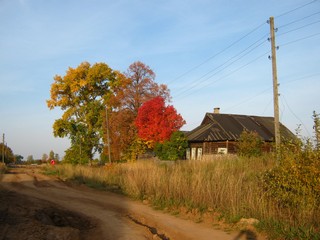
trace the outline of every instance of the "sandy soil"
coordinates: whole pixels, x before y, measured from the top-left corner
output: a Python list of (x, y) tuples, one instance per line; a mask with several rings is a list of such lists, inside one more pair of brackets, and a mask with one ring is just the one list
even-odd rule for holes
[(0, 240), (42, 240), (78, 240), (104, 239), (108, 240), (143, 239), (173, 239), (177, 240), (200, 239), (204, 240), (209, 239), (234, 240), (239, 239), (259, 239), (256, 235), (250, 232), (228, 233), (221, 230), (216, 230), (211, 227), (185, 220), (154, 210), (148, 206), (116, 194), (91, 189), (84, 186), (71, 185), (56, 178), (43, 175), (38, 172), (36, 168), (24, 168), (13, 168), (7, 173), (2, 176), (0, 188)]

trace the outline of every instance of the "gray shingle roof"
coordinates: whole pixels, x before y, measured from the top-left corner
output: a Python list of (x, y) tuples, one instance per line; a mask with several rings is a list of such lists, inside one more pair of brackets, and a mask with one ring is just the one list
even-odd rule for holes
[[(200, 126), (194, 129), (186, 134), (188, 140), (193, 142), (214, 141), (234, 141), (238, 139), (244, 130), (250, 131), (257, 132), (261, 138), (265, 141), (274, 141), (274, 117), (249, 116), (245, 115), (225, 114), (206, 113), (206, 114)], [(295, 138), (294, 134), (288, 129), (284, 125), (280, 124), (280, 130), (282, 137), (287, 139), (291, 139)]]

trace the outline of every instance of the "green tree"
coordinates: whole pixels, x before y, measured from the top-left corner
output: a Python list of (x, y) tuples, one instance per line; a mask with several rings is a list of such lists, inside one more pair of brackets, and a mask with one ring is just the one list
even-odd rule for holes
[[(83, 62), (76, 68), (69, 67), (65, 76), (55, 75), (54, 82), (51, 86), (50, 95), (50, 99), (46, 101), (48, 106), (51, 110), (57, 107), (61, 108), (64, 112), (61, 118), (56, 120), (53, 125), (53, 132), (55, 137), (69, 137), (71, 140), (71, 148), (68, 150), (74, 154), (66, 154), (65, 159), (76, 154), (75, 149), (81, 150), (83, 156), (91, 159), (96, 152), (101, 152), (103, 146), (102, 141), (103, 137), (102, 118), (105, 107), (113, 94), (114, 90), (117, 86), (120, 73), (113, 71), (106, 63), (97, 63), (91, 66), (88, 62)], [(73, 161), (73, 159), (68, 160)]]
[(184, 159), (185, 157), (186, 148), (188, 147), (188, 143), (186, 138), (184, 134), (182, 132), (178, 131), (172, 134), (169, 141), (165, 141), (164, 143), (157, 143), (154, 150), (156, 155), (157, 156), (162, 160), (173, 160)]
[(65, 151), (65, 155), (63, 159), (63, 163), (78, 164), (88, 164), (92, 159), (89, 157), (91, 156), (86, 155), (86, 151), (82, 152), (80, 150), (80, 145), (72, 145), (70, 148)]
[(22, 161), (24, 157), (21, 155), (17, 154), (14, 156), (17, 163), (23, 162)]
[(3, 146), (3, 143), (0, 143), (0, 160), (1, 162), (3, 158), (4, 160), (4, 162), (7, 163), (11, 163), (15, 161), (15, 157), (11, 149), (11, 148), (6, 145)]
[(41, 158), (42, 162), (47, 162), (48, 158), (48, 156), (45, 152), (42, 156), (42, 160)]
[(255, 132), (251, 132), (244, 130), (241, 134), (239, 139), (238, 140), (237, 147), (238, 153), (240, 156), (251, 157), (256, 156), (260, 156), (262, 153), (262, 146), (263, 142), (260, 136)]
[(54, 154), (54, 159), (57, 161), (61, 160), (60, 159), (59, 154), (57, 153)]
[(49, 154), (49, 159), (51, 160), (55, 159), (54, 156), (55, 155), (53, 150), (51, 150)]
[(35, 162), (34, 161), (33, 155), (29, 155), (27, 158), (27, 162), (30, 164)]

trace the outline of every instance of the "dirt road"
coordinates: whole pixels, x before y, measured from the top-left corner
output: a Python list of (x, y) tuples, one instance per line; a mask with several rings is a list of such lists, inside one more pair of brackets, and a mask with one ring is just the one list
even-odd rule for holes
[(101, 239), (119, 240), (132, 239), (171, 239), (182, 240), (195, 239), (199, 240), (214, 239), (226, 240), (231, 239), (259, 239), (254, 235), (247, 232), (230, 234), (199, 224), (156, 211), (143, 204), (115, 194), (91, 189), (84, 186), (74, 186), (58, 179), (40, 174), (35, 168), (15, 168), (2, 176), (0, 190), (0, 240), (9, 239), (33, 240), (38, 239), (54, 240)]

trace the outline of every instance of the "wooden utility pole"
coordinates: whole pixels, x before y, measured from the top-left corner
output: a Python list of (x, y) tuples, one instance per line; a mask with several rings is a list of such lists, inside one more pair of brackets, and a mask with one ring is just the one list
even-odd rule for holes
[(274, 18), (270, 16), (269, 24), (270, 22), (270, 37), (271, 47), (272, 57), (271, 55), (272, 63), (273, 84), (273, 89), (274, 109), (274, 118), (275, 138), (276, 150), (277, 158), (279, 161), (280, 155), (280, 146), (281, 140), (280, 133), (279, 112), (279, 106), (278, 95), (279, 97), (278, 89), (279, 83), (278, 85), (277, 72), (276, 56), (275, 37)]
[(108, 151), (109, 163), (111, 163), (111, 150), (110, 143), (109, 128), (108, 113), (108, 108), (106, 105), (106, 123), (107, 133), (107, 137)]
[(2, 163), (4, 163), (4, 158), (5, 152), (4, 154), (5, 150), (5, 135), (3, 132), (3, 140), (2, 153)]

